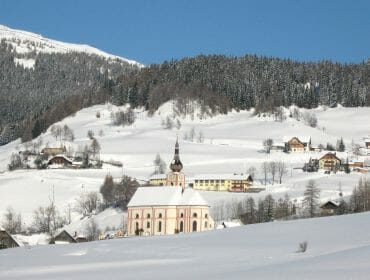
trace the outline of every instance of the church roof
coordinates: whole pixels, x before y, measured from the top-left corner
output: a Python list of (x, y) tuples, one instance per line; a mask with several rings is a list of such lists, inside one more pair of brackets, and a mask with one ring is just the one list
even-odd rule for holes
[(164, 186), (162, 187), (142, 187), (138, 188), (128, 205), (128, 207), (151, 206), (182, 206), (186, 205), (203, 206), (208, 206), (208, 204), (198, 192), (190, 188), (186, 188), (182, 192), (182, 187), (172, 186)]

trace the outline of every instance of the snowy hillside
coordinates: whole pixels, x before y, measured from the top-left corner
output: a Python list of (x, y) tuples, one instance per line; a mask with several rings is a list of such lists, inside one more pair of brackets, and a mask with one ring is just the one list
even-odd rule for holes
[[(282, 222), (265, 223), (207, 232), (168, 236), (132, 238), (66, 245), (43, 246), (30, 248), (24, 247), (0, 251), (0, 279), (39, 279), (87, 279), (91, 280), (100, 279), (269, 279), (337, 279), (351, 279), (362, 280), (369, 279), (370, 271), (370, 241), (369, 236), (370, 224), (363, 221), (370, 220), (370, 213)], [(307, 241), (307, 252), (297, 253), (299, 243)]]
[[(0, 25), (0, 41), (4, 40), (6, 44), (11, 44), (18, 54), (26, 54), (34, 51), (37, 53), (60, 53), (77, 52), (81, 52), (89, 54), (93, 54), (109, 59), (120, 60), (136, 66), (142, 67), (143, 65), (135, 61), (109, 54), (96, 48), (87, 45), (66, 43), (50, 39), (45, 38), (40, 35), (25, 31), (13, 29)], [(27, 68), (31, 68), (33, 66), (34, 60), (30, 59), (16, 59), (14, 63), (20, 64)]]
[[(204, 196), (212, 206), (222, 200), (240, 199), (246, 196), (262, 197), (270, 193), (276, 198), (283, 197), (287, 193), (294, 199), (301, 199), (308, 180), (315, 179), (321, 191), (321, 201), (338, 198), (338, 190), (340, 185), (344, 194), (348, 196), (363, 175), (359, 173), (344, 174), (305, 173), (298, 169), (311, 157), (320, 157), (322, 153), (317, 152), (289, 154), (278, 152), (267, 154), (262, 151), (262, 141), (269, 137), (278, 142), (286, 135), (311, 136), (314, 145), (330, 143), (334, 143), (342, 136), (348, 149), (352, 142), (361, 143), (363, 137), (369, 134), (370, 108), (337, 108), (327, 109), (321, 108), (310, 110), (317, 115), (319, 128), (308, 127), (303, 122), (290, 118), (283, 122), (275, 122), (272, 118), (253, 116), (252, 111), (240, 111), (205, 119), (180, 118), (181, 129), (164, 129), (161, 124), (166, 117), (173, 114), (172, 103), (165, 103), (153, 117), (148, 117), (147, 112), (137, 110), (137, 120), (133, 125), (124, 127), (111, 125), (111, 113), (120, 109), (109, 104), (96, 106), (79, 111), (76, 115), (67, 118), (56, 124), (67, 125), (74, 131), (75, 137), (74, 143), (57, 141), (50, 135), (50, 129), (33, 142), (42, 139), (42, 144), (50, 147), (63, 145), (72, 146), (75, 152), (85, 145), (90, 145), (91, 141), (86, 135), (89, 130), (93, 131), (101, 147), (101, 158), (105, 161), (119, 161), (123, 163), (123, 168), (105, 164), (102, 169), (59, 169), (6, 171), (11, 154), (25, 149), (16, 141), (0, 147), (0, 217), (4, 212), (7, 206), (12, 205), (15, 210), (21, 212), (26, 224), (31, 222), (33, 212), (37, 207), (48, 203), (54, 186), (56, 204), (62, 208), (71, 203), (83, 193), (89, 191), (98, 191), (106, 174), (111, 173), (116, 179), (125, 174), (143, 181), (147, 180), (154, 170), (153, 161), (157, 153), (169, 164), (173, 156), (176, 136), (179, 136), (181, 159), (184, 165), (184, 171), (189, 182), (194, 175), (204, 173), (245, 173), (251, 165), (257, 168), (255, 185), (260, 186), (263, 176), (259, 168), (264, 161), (281, 160), (288, 165), (289, 171), (282, 184), (267, 185), (267, 190), (256, 194), (245, 194), (218, 192), (202, 192)], [(197, 136), (201, 131), (205, 137), (203, 143), (192, 142), (183, 138), (193, 127)], [(100, 118), (95, 117), (99, 111)]]

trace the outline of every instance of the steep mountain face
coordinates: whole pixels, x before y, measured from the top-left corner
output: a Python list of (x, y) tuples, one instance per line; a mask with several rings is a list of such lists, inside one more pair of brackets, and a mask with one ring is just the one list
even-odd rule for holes
[(35, 34), (0, 26), (0, 146), (20, 137), (27, 141), (36, 136), (54, 122), (84, 107), (109, 100), (109, 84), (117, 77), (136, 69), (140, 69), (143, 65), (134, 61), (111, 55), (89, 46), (69, 44), (47, 39)]

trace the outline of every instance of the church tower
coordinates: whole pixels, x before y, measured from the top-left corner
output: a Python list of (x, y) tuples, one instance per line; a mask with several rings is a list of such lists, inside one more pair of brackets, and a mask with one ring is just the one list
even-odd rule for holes
[(180, 186), (184, 188), (185, 188), (185, 175), (181, 171), (183, 167), (183, 166), (180, 159), (179, 152), (179, 147), (178, 138), (176, 141), (175, 148), (175, 152), (173, 160), (171, 162), (170, 166), (171, 172), (168, 173), (167, 176), (166, 184), (169, 186)]

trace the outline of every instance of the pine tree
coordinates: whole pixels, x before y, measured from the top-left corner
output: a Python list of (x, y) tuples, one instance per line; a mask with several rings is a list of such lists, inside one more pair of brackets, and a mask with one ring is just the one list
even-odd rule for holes
[(307, 185), (305, 190), (304, 195), (303, 203), (304, 209), (309, 217), (316, 217), (318, 208), (319, 204), (320, 190), (317, 186), (314, 180), (310, 180)]

